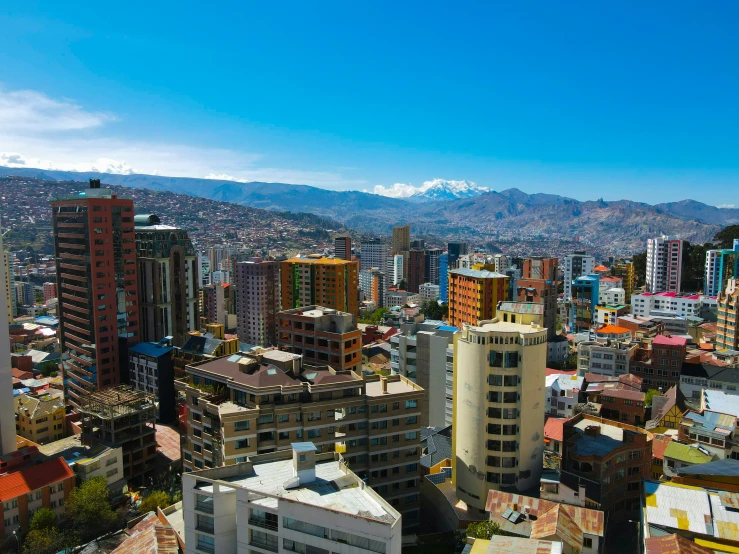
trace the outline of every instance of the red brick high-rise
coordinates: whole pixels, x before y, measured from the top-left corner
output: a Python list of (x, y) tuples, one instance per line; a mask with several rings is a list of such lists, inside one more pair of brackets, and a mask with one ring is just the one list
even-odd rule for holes
[(59, 334), (63, 353), (69, 356), (63, 363), (66, 398), (71, 405), (79, 407), (81, 397), (91, 392), (120, 384), (122, 367), (127, 370), (125, 356), (126, 347), (139, 341), (139, 311), (133, 201), (119, 198), (108, 189), (101, 189), (99, 180), (90, 180), (90, 189), (70, 197), (58, 198), (52, 202), (52, 220), (56, 263), (59, 324)]
[(543, 315), (544, 325), (547, 329), (547, 336), (550, 341), (556, 336), (557, 308), (557, 284), (558, 258), (553, 258), (534, 257), (523, 261), (522, 277), (517, 281), (517, 301), (544, 304)]
[(415, 293), (419, 292), (420, 285), (424, 284), (425, 280), (425, 251), (421, 249), (415, 249), (410, 251), (409, 256), (408, 278), (407, 289), (410, 292)]

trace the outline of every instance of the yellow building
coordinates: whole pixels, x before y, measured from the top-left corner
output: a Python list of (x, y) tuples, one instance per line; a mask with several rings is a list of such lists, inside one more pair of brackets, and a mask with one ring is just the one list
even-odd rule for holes
[(457, 269), (449, 272), (448, 289), (449, 324), (460, 327), (464, 324), (476, 325), (480, 321), (495, 318), (498, 302), (505, 299), (508, 277), (502, 274), (487, 270), (467, 269)]
[(47, 393), (36, 395), (22, 394), (14, 398), (16, 419), (16, 431), (19, 436), (39, 444), (45, 444), (63, 438), (65, 430), (65, 407), (63, 397)]
[(527, 325), (535, 324), (543, 327), (544, 315), (544, 304), (540, 304), (528, 302), (509, 302), (499, 302), (497, 306), (496, 316), (499, 321), (506, 322), (517, 323)]
[(542, 469), (544, 428), (547, 343), (546, 329), (536, 325), (494, 321), (482, 321), (479, 326), (470, 326), (454, 336), (453, 379), (453, 421), (465, 423), (453, 426), (452, 443), (453, 465), (452, 478), (458, 497), (471, 507), (484, 511), (489, 490), (514, 487), (519, 491), (525, 491), (539, 484)]
[(312, 257), (300, 257), (287, 260), (281, 262), (281, 287), (282, 309), (287, 310), (306, 306), (317, 305), (345, 312), (351, 313), (356, 321), (358, 317), (358, 307), (359, 263), (336, 258)]
[(622, 261), (624, 262), (614, 264), (611, 271), (612, 275), (616, 277), (621, 277), (623, 282), (623, 286), (625, 293), (625, 304), (631, 304), (631, 298), (635, 285), (635, 275), (634, 266), (631, 261)]

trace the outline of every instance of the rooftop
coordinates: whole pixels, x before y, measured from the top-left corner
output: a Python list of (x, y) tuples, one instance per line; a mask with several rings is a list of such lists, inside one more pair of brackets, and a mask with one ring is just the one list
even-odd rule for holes
[(725, 414), (729, 414), (735, 417), (739, 417), (739, 396), (728, 394), (721, 390), (709, 389), (703, 389), (702, 394), (701, 405), (702, 409)]
[(677, 469), (677, 474), (681, 476), (688, 475), (699, 477), (726, 476), (730, 476), (735, 477), (739, 476), (739, 460), (735, 460), (730, 458), (684, 467)]
[(145, 342), (139, 343), (129, 348), (129, 351), (152, 357), (157, 358), (167, 354), (173, 350), (173, 347), (169, 344), (167, 344), (163, 341), (158, 343), (152, 342)]
[(5, 502), (31, 492), (51, 485), (60, 481), (74, 476), (74, 474), (65, 461), (61, 458), (56, 458), (43, 463), (1, 476), (0, 477), (0, 502)]
[(480, 279), (507, 278), (507, 276), (503, 274), (492, 271), (486, 270), (479, 270), (464, 268), (451, 270), (450, 272), (451, 274)]
[(525, 302), (499, 302), (496, 310), (524, 314), (543, 315), (544, 311), (544, 305), (542, 304)]
[(657, 346), (661, 345), (668, 346), (686, 346), (687, 342), (685, 338), (669, 335), (658, 335), (653, 339), (652, 344)]
[(694, 464), (701, 464), (709, 462), (713, 459), (713, 455), (707, 450), (700, 446), (683, 444), (674, 441), (667, 444), (664, 453), (664, 457), (677, 460), (685, 463)]
[(596, 330), (596, 334), (601, 335), (601, 334), (606, 335), (618, 335), (631, 334), (631, 330), (627, 329), (628, 328), (621, 327), (614, 325), (606, 325)]
[(560, 442), (563, 440), (563, 430), (564, 422), (568, 420), (565, 418), (555, 418), (551, 417), (547, 419), (544, 428), (544, 434), (545, 440), (552, 440)]
[(674, 534), (650, 537), (645, 540), (645, 554), (714, 554), (714, 550), (700, 545), (680, 535)]
[(500, 535), (495, 535), (490, 540), (476, 539), (471, 549), (469, 554), (562, 554), (563, 550), (563, 546), (561, 542), (519, 537), (512, 537)]

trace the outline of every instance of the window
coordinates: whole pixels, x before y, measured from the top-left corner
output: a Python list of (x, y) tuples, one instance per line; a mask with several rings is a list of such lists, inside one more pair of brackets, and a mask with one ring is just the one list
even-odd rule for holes
[(593, 543), (592, 538), (584, 537), (583, 538), (583, 546), (584, 550), (585, 548), (589, 549), (593, 548)]
[(235, 431), (241, 431), (248, 430), (250, 422), (247, 420), (243, 421), (239, 421), (235, 422), (234, 427)]
[(405, 437), (406, 441), (412, 440), (416, 440), (418, 435), (418, 433), (414, 431), (415, 432), (409, 432), (405, 434)]
[(405, 403), (405, 408), (408, 409), (413, 408), (417, 408), (418, 406), (418, 401), (416, 400), (407, 400)]
[(197, 534), (197, 549), (210, 553), (215, 552), (214, 545), (214, 538), (206, 535)]
[(249, 446), (249, 439), (241, 439), (236, 441), (235, 448), (237, 449), (241, 449), (248, 448)]

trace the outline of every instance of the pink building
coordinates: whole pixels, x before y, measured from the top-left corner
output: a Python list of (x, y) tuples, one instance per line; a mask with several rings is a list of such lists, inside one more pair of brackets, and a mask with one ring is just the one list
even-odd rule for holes
[(50, 299), (57, 298), (56, 283), (50, 282), (45, 282), (43, 285), (43, 293), (44, 303), (48, 302)]
[(682, 240), (663, 235), (653, 239), (648, 239), (647, 250), (646, 286), (647, 292), (655, 293), (660, 292), (680, 292), (681, 284), (682, 252), (683, 245)]

